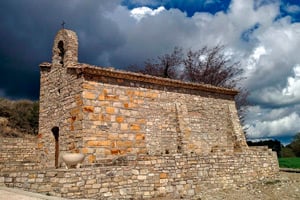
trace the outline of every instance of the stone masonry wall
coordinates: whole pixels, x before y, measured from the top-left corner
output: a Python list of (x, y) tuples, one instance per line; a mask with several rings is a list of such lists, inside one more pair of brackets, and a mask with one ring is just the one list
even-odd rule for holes
[(37, 164), (37, 138), (33, 136), (32, 137), (20, 138), (1, 138), (0, 143), (0, 171), (9, 171), (26, 170), (39, 169), (39, 166)]
[(77, 36), (73, 31), (61, 30), (55, 39), (53, 47), (53, 54), (52, 63), (42, 63), (40, 66), (41, 79), (40, 77), (40, 107), (38, 147), (39, 149), (39, 161), (43, 167), (54, 167), (55, 153), (55, 140), (51, 130), (54, 126), (59, 128), (59, 151), (62, 152), (71, 151), (76, 152), (80, 151), (75, 146), (81, 146), (82, 139), (81, 138), (82, 130), (80, 110), (82, 106), (81, 95), (82, 90), (81, 89), (82, 78), (76, 74), (75, 70), (68, 67), (77, 62), (77, 55), (78, 47)]
[(44, 63), (40, 64), (41, 72), (39, 137), (38, 146), (40, 153), (39, 159), (41, 166), (54, 167), (55, 142), (51, 132), (52, 127), (58, 127), (60, 135), (58, 145), (60, 154), (67, 152), (79, 152), (88, 156), (84, 164), (98, 164), (108, 159), (112, 159), (126, 155), (136, 156), (141, 154), (154, 155), (181, 153), (189, 153), (206, 154), (216, 151), (231, 152), (247, 147), (243, 133), (241, 129), (235, 107), (234, 96), (237, 92), (233, 90), (206, 85), (188, 83), (110, 69), (105, 69), (85, 64), (78, 63), (78, 44), (76, 32), (64, 29), (59, 31), (54, 40), (52, 63)]
[[(26, 140), (2, 141), (0, 156), (2, 163), (0, 170), (0, 183), (10, 187), (17, 187), (36, 192), (71, 198), (124, 199), (142, 199), (160, 197), (194, 199), (201, 199), (201, 191), (208, 189), (217, 189), (235, 186), (275, 175), (279, 170), (276, 154), (265, 147), (259, 148), (248, 148), (238, 117), (234, 99), (238, 91), (208, 85), (189, 83), (111, 69), (106, 69), (78, 63), (78, 43), (76, 33), (62, 28), (58, 33), (54, 41), (52, 63), (41, 63), (40, 106), (39, 131), (36, 148), (28, 149), (35, 144)], [(86, 156), (82, 168), (74, 169), (54, 169), (55, 155), (58, 150), (60, 154), (67, 152), (80, 152)], [(51, 131), (53, 127), (59, 128), (59, 139), (56, 143)], [(16, 144), (25, 143), (14, 147), (8, 143)], [(14, 167), (14, 162), (18, 162), (18, 167)]]
[(170, 199), (197, 199), (201, 198), (201, 192), (210, 189), (218, 189), (239, 186), (260, 179), (267, 177), (274, 176), (278, 170), (278, 164), (276, 160), (276, 154), (265, 148), (251, 148), (246, 152), (241, 152), (233, 154), (215, 153), (210, 156), (201, 156), (194, 154), (184, 155), (180, 154), (157, 156), (148, 156), (136, 161), (128, 163), (127, 166), (94, 167), (68, 170), (65, 169), (17, 172), (10, 173), (0, 172), (0, 183), (10, 187), (18, 187), (26, 190), (74, 199), (83, 198), (110, 199), (146, 199), (158, 197), (167, 197)]
[[(82, 99), (83, 105), (82, 109), (83, 113), (83, 140), (81, 152), (87, 155), (86, 163), (100, 163), (105, 159), (112, 159), (117, 156), (124, 155), (136, 155), (141, 154), (156, 155), (180, 153), (191, 153), (206, 154), (219, 149), (229, 152), (233, 152), (235, 146), (238, 146), (238, 137), (242, 132), (241, 128), (234, 124), (234, 120), (238, 121), (237, 113), (232, 112), (232, 107), (235, 108), (235, 103), (232, 96), (179, 88), (167, 87), (162, 88), (156, 85), (143, 83), (136, 81), (129, 81), (125, 79), (116, 79), (108, 77), (98, 76), (91, 77), (85, 76), (84, 78)], [(244, 135), (239, 139), (245, 141)], [(245, 144), (244, 148), (248, 148)]]

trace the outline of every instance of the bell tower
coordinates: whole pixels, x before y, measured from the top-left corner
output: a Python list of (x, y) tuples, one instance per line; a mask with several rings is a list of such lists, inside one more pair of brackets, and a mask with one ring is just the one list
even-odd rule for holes
[(70, 30), (65, 29), (61, 29), (57, 34), (55, 38), (53, 47), (52, 51), (53, 55), (52, 60), (52, 65), (57, 66), (63, 66), (63, 67), (67, 66), (71, 66), (77, 63), (78, 61), (78, 39), (76, 33)]
[(78, 126), (75, 128), (69, 126), (71, 110), (78, 105), (72, 105), (73, 99), (80, 98), (80, 95), (82, 79), (75, 73), (73, 68), (78, 65), (78, 40), (76, 32), (62, 28), (64, 29), (59, 30), (55, 37), (52, 50), (52, 62), (50, 63), (45, 62), (40, 65), (40, 96), (39, 137), (40, 158), (42, 167), (58, 167), (59, 163), (59, 155), (63, 152), (67, 152), (76, 149), (80, 146), (79, 140), (73, 138), (73, 136), (80, 132), (81, 122), (77, 122)]

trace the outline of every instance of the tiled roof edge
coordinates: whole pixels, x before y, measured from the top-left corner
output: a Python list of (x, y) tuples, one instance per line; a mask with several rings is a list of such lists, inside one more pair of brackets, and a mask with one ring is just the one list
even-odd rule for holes
[(185, 82), (178, 80), (147, 75), (140, 73), (131, 72), (113, 69), (114, 68), (106, 68), (84, 64), (79, 63), (75, 65), (67, 67), (69, 68), (73, 68), (77, 69), (77, 73), (81, 73), (85, 74), (105, 76), (108, 77), (124, 79), (129, 80), (155, 84), (159, 85), (176, 87), (190, 89), (210, 92), (223, 94), (232, 95), (233, 96), (238, 94), (237, 90), (227, 88), (219, 87), (207, 84), (194, 83), (190, 82)]

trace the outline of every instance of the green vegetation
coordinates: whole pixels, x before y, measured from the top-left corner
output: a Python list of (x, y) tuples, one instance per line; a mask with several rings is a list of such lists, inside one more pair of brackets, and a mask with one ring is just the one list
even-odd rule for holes
[(285, 146), (281, 144), (281, 142), (277, 140), (267, 140), (255, 142), (249, 141), (247, 141), (248, 146), (267, 146), (274, 151), (276, 151), (278, 158), (292, 158), (296, 157), (300, 158), (300, 132), (294, 136), (294, 137), (291, 143)]
[(291, 157), (289, 158), (279, 158), (279, 166), (282, 168), (299, 168), (300, 170), (300, 157)]
[(293, 139), (291, 143), (286, 146), (282, 148), (281, 156), (284, 157), (300, 157), (300, 132), (296, 134)]
[(6, 99), (0, 97), (0, 136), (9, 136), (18, 137), (24, 134), (37, 134), (38, 130), (39, 107), (39, 102), (35, 102), (27, 100), (23, 100), (13, 101)]

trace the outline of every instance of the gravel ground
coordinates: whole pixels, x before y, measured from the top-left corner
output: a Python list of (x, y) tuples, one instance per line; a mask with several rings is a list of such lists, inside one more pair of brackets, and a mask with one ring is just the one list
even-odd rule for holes
[[(247, 185), (239, 188), (214, 191), (212, 190), (204, 192), (194, 199), (201, 200), (300, 200), (300, 173), (294, 173), (280, 172), (278, 176), (274, 179), (266, 180), (253, 183)], [(58, 199), (62, 199), (55, 197), (51, 197), (39, 194), (25, 192), (21, 190), (2, 187), (0, 187), (0, 200), (27, 200)], [(175, 198), (166, 197), (161, 198), (156, 198), (156, 200), (172, 200)]]
[(0, 200), (67, 200), (58, 197), (54, 197), (48, 196), (41, 194), (24, 191), (19, 189), (9, 188), (2, 186), (0, 186)]
[(229, 189), (218, 191), (210, 191), (203, 193), (198, 200), (255, 200), (300, 200), (300, 173), (294, 173), (280, 172), (278, 176), (274, 179), (266, 180), (250, 184), (240, 188), (233, 189)]

